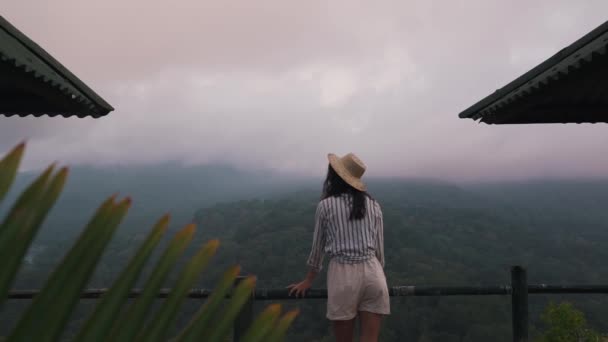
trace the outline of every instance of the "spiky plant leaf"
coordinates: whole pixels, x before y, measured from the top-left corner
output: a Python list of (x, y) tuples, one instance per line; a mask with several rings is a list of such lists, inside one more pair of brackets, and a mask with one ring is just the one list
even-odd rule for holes
[(0, 259), (3, 263), (3, 267), (0, 268), (0, 305), (4, 302), (22, 260), (29, 246), (41, 223), (58, 195), (55, 191), (60, 191), (66, 176), (61, 174), (54, 178), (52, 183), (53, 187), (52, 191), (48, 191), (48, 180), (52, 173), (53, 166), (51, 166), (29, 186), (19, 198), (8, 214), (6, 218), (0, 227)]
[(223, 314), (214, 321), (214, 328), (204, 332), (200, 340), (212, 342), (221, 342), (228, 335), (235, 319), (245, 303), (250, 299), (253, 290), (255, 286), (256, 278), (254, 277), (247, 277), (237, 285), (231, 299), (227, 305)]
[(54, 165), (50, 165), (35, 181), (31, 183), (19, 197), (8, 213), (0, 226), (0, 252), (4, 251), (4, 247), (11, 245), (24, 223), (30, 222), (33, 218), (31, 210), (36, 207), (38, 201), (42, 196), (47, 185), (54, 168)]
[(148, 342), (162, 341), (166, 340), (167, 331), (178, 313), (179, 307), (184, 300), (187, 293), (190, 290), (217, 250), (219, 244), (219, 240), (211, 240), (204, 245), (196, 254), (185, 268), (178, 278), (177, 283), (171, 291), (168, 298), (154, 318), (150, 323), (148, 328), (144, 329), (137, 341)]
[(56, 341), (61, 333), (80, 297), (82, 290), (91, 276), (102, 253), (117, 227), (130, 206), (130, 199), (126, 199), (115, 205), (113, 196), (102, 205), (85, 230), (57, 268), (50, 277), (43, 289), (34, 299), (10, 336), (10, 341)]
[[(28, 207), (23, 209), (25, 213), (30, 212), (27, 217), (20, 216), (22, 220), (17, 221), (24, 224), (17, 233), (9, 247), (0, 252), (0, 260), (3, 260), (3, 267), (0, 271), (0, 284), (7, 284), (11, 285), (19, 267), (34, 237), (38, 231), (47, 215), (55, 203), (63, 188), (67, 177), (68, 171), (66, 168), (62, 168), (49, 182), (48, 186), (41, 193), (38, 201), (32, 201)], [(0, 285), (0, 305), (6, 296), (8, 289)]]
[(146, 315), (149, 311), (166, 277), (181, 256), (193, 237), (195, 229), (195, 225), (191, 224), (177, 233), (157, 263), (141, 294), (137, 299), (120, 318), (116, 320), (116, 324), (111, 335), (111, 340), (115, 342), (123, 341), (128, 342), (132, 341), (138, 334), (145, 323)]
[(240, 266), (236, 265), (231, 267), (224, 273), (215, 289), (202, 307), (198, 311), (195, 316), (177, 338), (175, 342), (192, 342), (199, 341), (204, 332), (210, 329), (213, 316), (216, 314), (225, 297), (232, 288), (236, 278), (240, 271)]
[(285, 338), (286, 333), (288, 329), (292, 323), (299, 314), (299, 310), (295, 309), (290, 311), (283, 316), (278, 322), (272, 331), (266, 336), (265, 341), (268, 342), (283, 342)]
[(78, 341), (106, 341), (115, 318), (124, 303), (128, 298), (129, 293), (137, 280), (147, 260), (160, 241), (167, 229), (169, 221), (169, 214), (162, 217), (156, 224), (153, 229), (129, 263), (106, 294), (100, 300), (96, 307), (94, 312), (81, 329), (75, 340)]
[[(81, 294), (104, 250), (130, 205), (129, 198), (116, 205), (113, 196), (100, 206), (77, 241), (48, 280), (46, 285), (34, 299), (6, 341), (54, 341), (59, 338)], [(131, 287), (137, 279), (145, 262), (158, 242), (167, 225), (168, 217), (163, 217), (155, 227), (129, 264), (107, 294), (102, 297), (94, 314), (83, 328), (76, 340), (130, 340), (144, 324), (148, 312), (163, 281), (192, 238), (195, 227), (191, 224), (178, 233), (159, 261), (140, 297), (129, 309), (125, 315), (118, 315)], [(61, 192), (67, 176), (67, 169), (63, 169), (52, 178), (53, 164), (21, 194), (0, 226), (0, 260), (4, 260), (0, 272), (0, 305), (5, 298), (19, 264), (30, 245), (33, 238)], [(249, 297), (255, 284), (255, 278), (250, 277), (238, 285), (221, 317), (218, 311), (241, 268), (234, 266), (226, 272), (213, 293), (186, 328), (176, 338), (180, 341), (218, 341), (227, 336), (236, 316)], [(192, 261), (180, 277), (168, 300), (158, 313), (151, 327), (168, 326), (187, 290), (208, 261), (212, 249), (203, 250)], [(259, 329), (266, 329), (273, 319), (275, 310), (272, 306), (255, 321), (246, 338), (255, 340), (264, 335), (269, 342), (282, 340), (288, 327), (298, 312), (292, 311), (279, 320), (276, 329), (267, 334)], [(0, 202), (8, 191), (13, 181), (26, 145), (21, 143), (0, 161)], [(164, 335), (153, 332), (152, 339)], [(217, 241), (212, 241), (209, 246), (213, 246), (217, 247)], [(108, 338), (108, 332), (112, 332), (112, 338)], [(166, 331), (158, 327), (157, 332)]]
[(21, 143), (14, 148), (0, 161), (0, 204), (4, 198), (4, 197), (10, 188), (14, 180), (25, 149), (25, 143)]
[(258, 342), (265, 341), (265, 337), (266, 337), (273, 327), (281, 312), (281, 304), (271, 304), (257, 317), (248, 329), (242, 339), (242, 342)]

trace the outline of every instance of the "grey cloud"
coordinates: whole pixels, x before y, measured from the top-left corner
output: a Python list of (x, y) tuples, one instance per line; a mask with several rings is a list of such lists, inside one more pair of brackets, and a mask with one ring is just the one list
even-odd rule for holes
[(23, 137), (30, 137), (29, 167), (38, 167), (56, 158), (72, 163), (152, 163), (174, 159), (187, 163), (231, 162), (243, 167), (266, 168), (317, 175), (323, 171), (326, 152), (356, 152), (368, 163), (371, 175), (418, 176), (460, 180), (548, 177), (604, 176), (608, 170), (608, 161), (599, 157), (608, 142), (604, 125), (529, 126), (505, 127), (479, 125), (456, 117), (458, 112), (524, 72), (604, 21), (608, 2), (536, 1), (388, 1), (380, 2), (348, 1), (255, 1), (255, 6), (233, 1), (179, 1), (170, 6), (165, 2), (136, 0), (123, 3), (116, 0), (93, 3), (63, 0), (39, 6), (37, 1), (25, 0), (9, 4), (5, 15), (87, 81), (118, 109), (108, 117), (98, 120), (0, 118), (0, 148), (5, 149)]

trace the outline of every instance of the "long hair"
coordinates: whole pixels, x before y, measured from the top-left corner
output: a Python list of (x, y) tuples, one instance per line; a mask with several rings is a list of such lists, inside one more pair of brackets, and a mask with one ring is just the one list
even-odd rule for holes
[(359, 220), (365, 218), (366, 208), (366, 198), (370, 197), (368, 193), (363, 191), (358, 190), (348, 184), (337, 174), (330, 164), (328, 168), (327, 176), (324, 182), (321, 199), (325, 199), (331, 197), (337, 197), (343, 194), (350, 194), (352, 199), (352, 205), (350, 215), (350, 220)]

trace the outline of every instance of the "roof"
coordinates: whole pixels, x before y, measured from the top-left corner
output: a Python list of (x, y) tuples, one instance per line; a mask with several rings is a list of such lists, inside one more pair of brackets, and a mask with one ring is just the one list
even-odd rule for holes
[(22, 116), (32, 115), (37, 116), (45, 115), (53, 116), (60, 115), (66, 117), (72, 116), (97, 118), (108, 114), (114, 108), (110, 105), (54, 58), (0, 15), (0, 115), (11, 116), (15, 115)]
[(469, 118), (489, 124), (571, 123), (587, 123), (608, 122), (608, 21), (607, 21), (569, 46), (563, 49), (542, 63), (459, 114), (459, 118)]

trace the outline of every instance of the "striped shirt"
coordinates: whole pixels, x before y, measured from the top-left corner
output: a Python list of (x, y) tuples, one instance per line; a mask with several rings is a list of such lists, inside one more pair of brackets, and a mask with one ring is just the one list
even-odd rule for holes
[(350, 214), (352, 206), (352, 195), (344, 194), (340, 196), (327, 198), (319, 202), (316, 212), (312, 249), (306, 264), (318, 273), (322, 268), (324, 253), (331, 259), (336, 258), (338, 262), (351, 264), (362, 262), (376, 256), (384, 268), (383, 216), (380, 206), (375, 200), (366, 197), (366, 210), (364, 218), (359, 220), (350, 220)]

